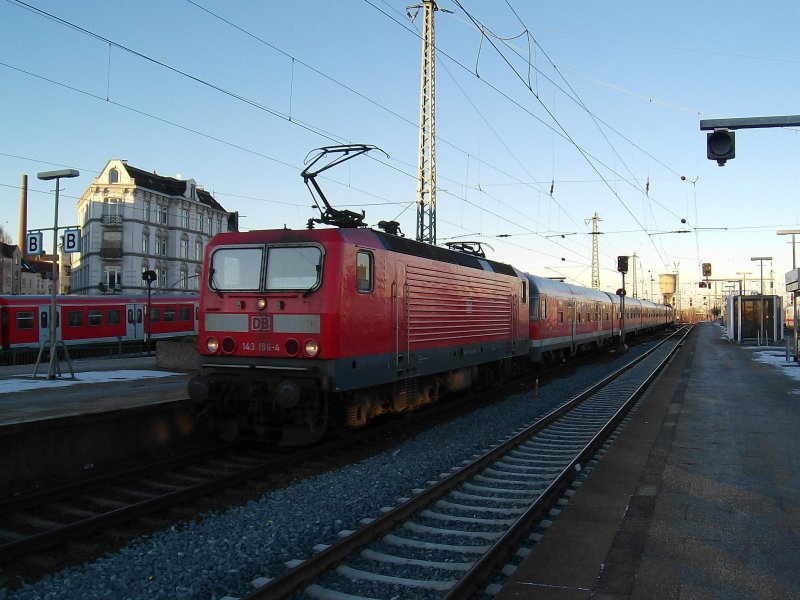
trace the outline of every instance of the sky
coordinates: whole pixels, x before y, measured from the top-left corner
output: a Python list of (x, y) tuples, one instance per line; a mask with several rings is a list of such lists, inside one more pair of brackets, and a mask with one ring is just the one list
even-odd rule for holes
[[(712, 263), (712, 279), (745, 279), (748, 290), (760, 290), (762, 269), (766, 293), (783, 293), (784, 272), (792, 268), (792, 236), (777, 236), (778, 229), (800, 229), (800, 127), (737, 130), (736, 157), (721, 168), (706, 158), (706, 132), (700, 130), (700, 120), (799, 114), (800, 48), (795, 40), (800, 7), (796, 0), (775, 0), (759, 5), (739, 0), (692, 2), (489, 0), (441, 0), (436, 15), (436, 104), (437, 242), (480, 241), (488, 256), (535, 274), (591, 286), (592, 240), (598, 241), (601, 290), (621, 288), (616, 256), (635, 254), (637, 295), (658, 295), (658, 274), (678, 272), (684, 305), (691, 296), (702, 304), (701, 264)], [(79, 169), (79, 178), (62, 180), (58, 225), (77, 225), (76, 201), (111, 158), (161, 175), (194, 179), (229, 211), (239, 211), (241, 229), (301, 228), (319, 214), (300, 174), (316, 148), (360, 142), (380, 148), (323, 173), (318, 180), (333, 207), (365, 212), (366, 224), (396, 219), (406, 237), (415, 237), (422, 12), (396, 0), (308, 0), (304, 2), (183, 0), (105, 1), (0, 0), (0, 227), (17, 243), (21, 176), (29, 175), (28, 229), (53, 227), (53, 185), (36, 179), (37, 172), (66, 168)], [(597, 213), (599, 235), (592, 236), (592, 217)], [(625, 280), (628, 294), (634, 292), (631, 271)]]

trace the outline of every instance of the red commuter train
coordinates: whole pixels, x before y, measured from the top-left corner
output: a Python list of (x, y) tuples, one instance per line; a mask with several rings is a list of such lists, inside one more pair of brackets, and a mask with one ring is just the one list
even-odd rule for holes
[[(143, 341), (148, 331), (147, 296), (102, 295), (94, 296), (63, 295), (56, 297), (56, 337), (70, 347), (77, 346), (81, 347)], [(0, 295), (0, 348), (5, 353), (36, 350), (45, 342), (50, 341), (50, 320), (51, 296), (43, 295)], [(150, 300), (149, 336), (152, 340), (197, 334), (197, 317), (198, 295), (161, 295), (153, 294)]]
[[(219, 234), (208, 244), (201, 287), (198, 344), (202, 370), (189, 383), (189, 393), (220, 427), (223, 437), (232, 438), (242, 428), (295, 445), (315, 442), (330, 428), (361, 426), (376, 415), (406, 411), (435, 400), (442, 394), (493, 381), (518, 372), (533, 363), (556, 359), (619, 341), (622, 322), (619, 296), (527, 275), (509, 265), (362, 227), (314, 230), (274, 230)], [(635, 299), (626, 299), (625, 334), (663, 326), (672, 321), (672, 308)]]

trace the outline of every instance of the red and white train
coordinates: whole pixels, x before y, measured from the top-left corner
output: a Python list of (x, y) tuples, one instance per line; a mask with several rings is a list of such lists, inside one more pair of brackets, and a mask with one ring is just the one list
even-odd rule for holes
[[(114, 295), (80, 296), (56, 296), (56, 338), (71, 346), (86, 346), (124, 342), (134, 342), (143, 341), (148, 333), (151, 339), (162, 339), (197, 334), (198, 295), (152, 295), (150, 301), (150, 314), (148, 320), (146, 296), (128, 296)], [(51, 296), (43, 295), (0, 295), (0, 348), (4, 353), (38, 349), (43, 343), (50, 341), (50, 322)]]
[[(241, 428), (279, 439), (284, 444), (310, 444), (331, 428), (361, 426), (378, 414), (404, 412), (437, 399), (445, 393), (491, 382), (536, 364), (619, 342), (623, 319), (618, 296), (525, 274), (509, 265), (366, 228), (350, 227), (314, 230), (276, 230), (222, 233), (207, 246), (200, 296), (199, 345), (201, 372), (189, 382), (189, 393), (220, 426), (222, 435), (232, 438)], [(673, 321), (672, 307), (626, 297), (624, 323), (626, 336), (665, 326)]]

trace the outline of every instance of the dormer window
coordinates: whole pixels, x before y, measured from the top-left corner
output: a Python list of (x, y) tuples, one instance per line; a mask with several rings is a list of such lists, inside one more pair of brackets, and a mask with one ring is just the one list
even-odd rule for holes
[(109, 170), (109, 184), (119, 183), (119, 173), (117, 169), (113, 168)]

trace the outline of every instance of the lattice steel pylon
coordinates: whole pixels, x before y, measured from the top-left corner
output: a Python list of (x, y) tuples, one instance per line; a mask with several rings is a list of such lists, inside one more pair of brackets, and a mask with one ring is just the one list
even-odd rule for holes
[(592, 277), (592, 281), (591, 285), (593, 289), (600, 290), (599, 251), (598, 237), (600, 233), (598, 230), (598, 223), (602, 220), (596, 212), (591, 219), (584, 220), (587, 224), (590, 220), (592, 223), (592, 259), (591, 263)]
[(434, 0), (423, 0), (422, 4), (407, 7), (407, 9), (423, 8), (422, 48), (421, 71), (419, 137), (417, 207), (417, 240), (436, 245), (436, 171), (435, 148), (435, 51), (434, 14), (439, 8)]

